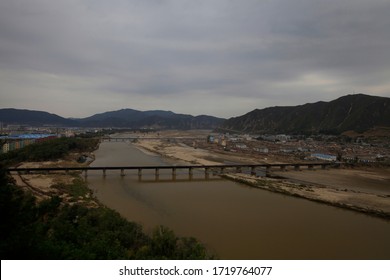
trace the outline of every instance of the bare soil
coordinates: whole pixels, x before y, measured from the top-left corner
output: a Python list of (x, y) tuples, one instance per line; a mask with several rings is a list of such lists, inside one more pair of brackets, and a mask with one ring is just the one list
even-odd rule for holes
[[(64, 186), (72, 185), (74, 181), (79, 179), (80, 172), (71, 172), (67, 173), (63, 172), (52, 172), (45, 174), (30, 173), (28, 174), (11, 174), (18, 186), (31, 193), (35, 196), (38, 202), (52, 197), (53, 196), (58, 196), (62, 198), (63, 202), (71, 205), (75, 203), (80, 203), (92, 207), (97, 207), (97, 202), (92, 199), (92, 194), (90, 193), (82, 197), (72, 197), (71, 193), (64, 191), (64, 187), (58, 187), (59, 185)], [(22, 168), (49, 167), (70, 167), (87, 166), (91, 161), (83, 163), (76, 162), (80, 154), (72, 154), (63, 159), (55, 161), (35, 162), (27, 162), (21, 163), (18, 167)], [(91, 160), (95, 158), (92, 153), (88, 155)]]
[[(277, 178), (271, 178), (257, 177), (246, 174), (226, 174), (225, 178), (233, 180), (272, 191), (286, 194), (357, 211), (390, 219), (390, 169), (376, 168), (365, 168), (353, 169), (341, 168), (337, 169), (333, 168), (325, 170), (319, 169), (314, 170), (288, 171), (272, 171), (272, 176)], [(182, 143), (168, 142), (161, 140), (140, 140), (136, 145), (140, 148), (177, 160), (188, 162), (192, 164), (222, 164), (227, 162), (248, 163), (258, 163), (260, 159), (250, 157), (246, 155), (238, 153), (226, 153), (217, 151), (195, 148)], [(160, 136), (184, 136), (173, 132), (166, 132), (166, 134)], [(283, 162), (281, 158), (275, 158), (272, 162)], [(195, 136), (188, 131), (187, 135)], [(290, 162), (287, 158), (285, 162)]]

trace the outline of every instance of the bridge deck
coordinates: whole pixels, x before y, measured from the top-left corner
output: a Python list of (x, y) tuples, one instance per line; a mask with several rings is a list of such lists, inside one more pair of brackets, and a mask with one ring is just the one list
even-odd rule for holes
[(27, 168), (8, 168), (7, 171), (12, 172), (19, 172), (42, 171), (77, 171), (100, 170), (136, 170), (177, 169), (212, 169), (216, 168), (220, 169), (235, 168), (268, 168), (277, 167), (281, 168), (290, 167), (298, 168), (304, 166), (311, 168), (318, 166), (324, 167), (333, 165), (336, 163), (326, 162), (319, 163), (292, 163), (270, 164), (239, 164), (217, 165), (180, 165), (158, 166), (102, 166), (68, 167), (49, 167)]

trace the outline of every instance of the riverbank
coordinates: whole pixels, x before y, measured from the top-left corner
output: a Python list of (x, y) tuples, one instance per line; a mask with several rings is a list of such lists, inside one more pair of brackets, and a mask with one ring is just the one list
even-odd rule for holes
[[(117, 212), (100, 201), (90, 187), (88, 181), (81, 177), (81, 172), (52, 172), (44, 174), (13, 174), (13, 181), (6, 173), (6, 169), (1, 169), (2, 181), (6, 183), (1, 192), (1, 200), (9, 204), (4, 204), (2, 210), (10, 223), (3, 225), (7, 238), (1, 240), (0, 253), (5, 259), (132, 259), (205, 259), (216, 258), (204, 246), (192, 237), (181, 237), (165, 226), (156, 226), (148, 234), (143, 228), (141, 224), (126, 219)], [(20, 167), (80, 167), (90, 165), (95, 158), (94, 152), (81, 150), (77, 152), (71, 152), (60, 158), (43, 161), (29, 161), (16, 163)], [(32, 217), (32, 221), (26, 221), (25, 217)], [(28, 203), (28, 210), (24, 201)], [(23, 219), (21, 224), (17, 220)]]
[[(68, 205), (81, 204), (90, 207), (97, 207), (99, 203), (93, 198), (93, 194), (86, 183), (80, 176), (81, 172), (71, 172), (67, 173), (58, 171), (59, 172), (51, 172), (47, 174), (21, 174), (21, 173), (11, 175), (15, 181), (16, 185), (29, 192), (35, 197), (38, 202), (57, 196), (61, 198), (63, 203)], [(22, 168), (60, 167), (79, 167), (88, 166), (95, 159), (93, 152), (82, 152), (78, 153), (70, 153), (62, 159), (49, 161), (35, 162), (23, 162), (17, 165)], [(80, 156), (88, 159), (83, 162), (79, 162)]]
[[(281, 171), (272, 171), (272, 175), (278, 178), (259, 178), (244, 174), (227, 174), (225, 178), (272, 191), (302, 198), (385, 218), (390, 220), (390, 170), (386, 169), (373, 168), (369, 170), (361, 168), (357, 169), (341, 168), (342, 169), (318, 170), (311, 171), (307, 170), (298, 172), (294, 171), (285, 172)], [(172, 161), (202, 165), (214, 165), (230, 163), (259, 163), (255, 159), (246, 157), (240, 154), (234, 155), (192, 147), (180, 140), (170, 141), (161, 139), (147, 140), (140, 138), (134, 145), (144, 153), (157, 154)], [(65, 171), (47, 174), (22, 174), (14, 175), (17, 184), (35, 195), (39, 201), (49, 198), (54, 195), (60, 196), (65, 203), (82, 203), (87, 200), (91, 207), (96, 207), (95, 203), (90, 199), (92, 193), (83, 193), (87, 197), (82, 196), (76, 197), (65, 192), (63, 186), (81, 184), (78, 172), (65, 174)], [(26, 162), (19, 165), (21, 167), (54, 167), (58, 166), (65, 167), (87, 166), (95, 159), (94, 152), (80, 153), (71, 153), (62, 159), (58, 160), (38, 162)], [(181, 135), (176, 132), (162, 132), (162, 137), (194, 136), (196, 132), (189, 132), (185, 135)], [(80, 157), (86, 158), (86, 162), (80, 163)]]
[(274, 192), (297, 197), (346, 209), (352, 210), (390, 220), (390, 195), (383, 195), (356, 191), (343, 188), (335, 188), (324, 185), (292, 182), (287, 179), (268, 178), (262, 177), (256, 177), (245, 174), (224, 174), (222, 177), (254, 187)]
[(157, 154), (163, 157), (178, 161), (183, 161), (187, 163), (202, 165), (214, 165), (230, 163), (251, 163), (255, 164), (260, 162), (257, 160), (246, 156), (238, 155), (233, 155), (225, 153), (217, 152), (213, 152), (209, 150), (199, 148), (195, 148), (184, 143), (179, 140), (175, 142), (171, 141), (161, 140), (158, 139), (154, 140), (145, 140), (139, 139), (134, 145), (138, 148), (143, 151), (145, 150), (152, 153)]
[(34, 193), (24, 191), (7, 175), (6, 169), (0, 168), (0, 180), (2, 184), (0, 190), (0, 209), (3, 217), (0, 244), (0, 255), (2, 259), (22, 260), (63, 260), (127, 260), (136, 259), (140, 260), (151, 259), (207, 259), (214, 258), (203, 245), (199, 243), (193, 238), (177, 237), (173, 231), (163, 226), (157, 226), (151, 234), (146, 234), (141, 225), (125, 219), (117, 212), (99, 203), (95, 198), (89, 197), (90, 201), (96, 203), (96, 207), (92, 207), (86, 201), (90, 192), (83, 179), (75, 180), (69, 185), (57, 185), (57, 189), (63, 194), (70, 194), (75, 200), (66, 200), (63, 196), (53, 195), (48, 199), (38, 202)]
[[(273, 171), (272, 173), (275, 178), (262, 178), (256, 177), (246, 174), (227, 174), (223, 176), (224, 178), (246, 184), (251, 186), (310, 200), (383, 218), (390, 219), (390, 170), (381, 168), (373, 168), (369, 170), (362, 168), (355, 169), (347, 168), (340, 168), (342, 169), (292, 171), (287, 172), (279, 171)], [(256, 159), (239, 155), (229, 155), (192, 147), (178, 141), (148, 140), (140, 140), (135, 144), (139, 149), (143, 149), (170, 159), (182, 161), (187, 163), (203, 165), (212, 164), (221, 164), (230, 162), (241, 163), (259, 163)]]

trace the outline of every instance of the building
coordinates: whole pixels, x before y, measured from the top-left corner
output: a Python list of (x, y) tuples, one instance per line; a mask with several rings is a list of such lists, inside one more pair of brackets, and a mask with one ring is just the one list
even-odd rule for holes
[(211, 135), (208, 135), (207, 139), (207, 143), (214, 143), (214, 141), (215, 137)]
[(333, 155), (324, 154), (318, 153), (314, 153), (316, 154), (311, 154), (311, 157), (314, 158), (327, 161), (336, 161), (337, 159), (337, 157)]
[(265, 154), (268, 154), (269, 153), (269, 149), (266, 147), (262, 147), (258, 148), (254, 148), (254, 151)]
[(55, 138), (57, 138), (57, 135), (53, 134), (23, 134), (19, 135), (14, 135), (0, 136), (0, 140), (5, 141), (1, 148), (1, 152), (4, 153), (22, 148), (26, 146), (36, 142), (40, 142)]
[(243, 143), (238, 143), (234, 145), (236, 146), (235, 147), (239, 149), (247, 149), (247, 145)]

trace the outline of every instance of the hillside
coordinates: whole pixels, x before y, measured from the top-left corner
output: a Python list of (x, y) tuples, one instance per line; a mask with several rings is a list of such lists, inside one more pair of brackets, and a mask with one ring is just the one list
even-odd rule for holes
[(224, 119), (203, 115), (194, 117), (190, 115), (179, 114), (169, 111), (156, 110), (152, 111), (139, 111), (131, 109), (125, 109), (97, 114), (83, 119), (66, 119), (56, 115), (45, 112), (14, 109), (0, 109), (0, 122), (7, 124), (18, 124), (38, 126), (48, 125), (80, 127), (115, 127), (138, 128), (173, 129), (212, 129), (221, 125)]
[(7, 108), (9, 109), (0, 109), (0, 122), (7, 124), (16, 124), (38, 126), (48, 125), (57, 126), (77, 126), (77, 122), (72, 120), (61, 117), (57, 115), (48, 113), (49, 112), (27, 110), (15, 109)]
[(123, 127), (140, 128), (144, 127), (160, 129), (211, 129), (216, 127), (222, 123), (225, 120), (210, 116), (199, 116), (195, 117), (190, 115), (178, 114), (168, 111), (154, 110), (156, 111), (140, 111), (129, 109), (122, 109), (122, 110), (103, 113), (92, 116), (84, 119), (80, 119), (79, 121), (82, 126), (95, 127)]
[(242, 116), (229, 119), (222, 124), (221, 129), (235, 131), (257, 133), (261, 133), (276, 134), (280, 133), (297, 134), (315, 134), (319, 133), (332, 134), (339, 134), (346, 131), (350, 131), (363, 132), (376, 127), (390, 127), (390, 98), (372, 96), (361, 94), (344, 96), (329, 102), (324, 102), (310, 103), (298, 106), (274, 107), (266, 108), (261, 110), (257, 109)]

